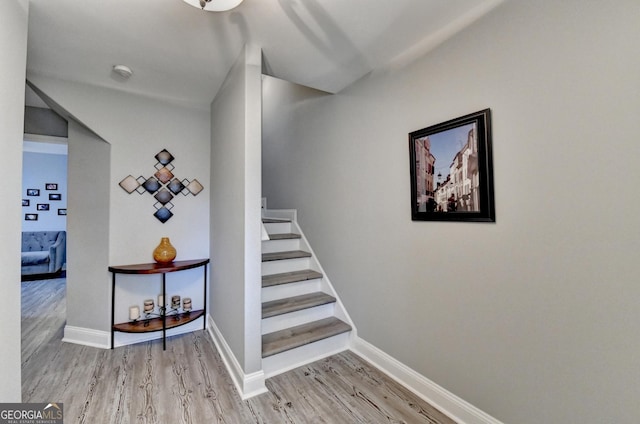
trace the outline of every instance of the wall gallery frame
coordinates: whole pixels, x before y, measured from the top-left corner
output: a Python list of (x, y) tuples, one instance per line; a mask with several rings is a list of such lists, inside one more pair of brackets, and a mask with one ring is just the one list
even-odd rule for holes
[(491, 120), (490, 109), (486, 109), (409, 133), (409, 145), (411, 188), (411, 212), (412, 220), (419, 221), (495, 222), (492, 151)]

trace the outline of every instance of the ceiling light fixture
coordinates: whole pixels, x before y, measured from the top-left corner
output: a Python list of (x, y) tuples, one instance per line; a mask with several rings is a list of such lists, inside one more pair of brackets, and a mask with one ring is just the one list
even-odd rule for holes
[(228, 11), (238, 6), (244, 0), (183, 0), (188, 4), (194, 7), (201, 8), (202, 10), (216, 12)]

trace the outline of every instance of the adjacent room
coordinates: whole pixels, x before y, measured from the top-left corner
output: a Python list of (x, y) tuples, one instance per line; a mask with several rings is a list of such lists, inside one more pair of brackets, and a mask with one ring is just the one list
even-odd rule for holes
[(67, 164), (67, 122), (49, 108), (33, 91), (26, 87), (25, 98), (25, 129), (22, 164), (22, 215), (21, 279), (43, 279), (59, 276), (66, 268)]

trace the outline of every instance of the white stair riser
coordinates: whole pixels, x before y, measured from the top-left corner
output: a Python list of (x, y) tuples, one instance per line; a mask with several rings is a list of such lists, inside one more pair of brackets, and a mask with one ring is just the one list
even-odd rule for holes
[(292, 224), (289, 222), (283, 222), (281, 223), (264, 223), (264, 225), (266, 229), (269, 234), (280, 233), (289, 233), (293, 232), (292, 229)]
[(347, 332), (284, 352), (271, 356), (262, 359), (262, 366), (265, 374), (265, 378), (269, 378), (279, 374), (343, 351), (349, 348), (350, 332)]
[(319, 306), (285, 314), (263, 319), (262, 322), (262, 335), (292, 327), (304, 324), (321, 319), (333, 316), (335, 309), (335, 303), (328, 304)]
[(313, 280), (307, 280), (293, 283), (281, 284), (276, 286), (266, 287), (262, 289), (262, 302), (266, 302), (315, 292), (321, 291), (321, 279), (315, 279)]
[(295, 259), (290, 259), (262, 262), (262, 275), (268, 275), (302, 270), (309, 269), (311, 264), (310, 258), (297, 258)]
[(272, 209), (267, 209), (265, 206), (263, 216), (265, 218), (279, 219), (283, 220), (296, 221), (297, 211), (294, 209), (280, 209), (276, 210)]
[(300, 250), (300, 239), (285, 239), (281, 240), (262, 241), (262, 253), (269, 253), (285, 251)]

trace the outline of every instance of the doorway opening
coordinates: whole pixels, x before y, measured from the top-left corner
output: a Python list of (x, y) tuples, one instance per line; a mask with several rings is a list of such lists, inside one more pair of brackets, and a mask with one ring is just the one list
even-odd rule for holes
[(22, 280), (44, 279), (58, 276), (66, 271), (67, 182), (67, 138), (25, 135), (23, 146), (22, 205), (22, 223), (21, 274)]

